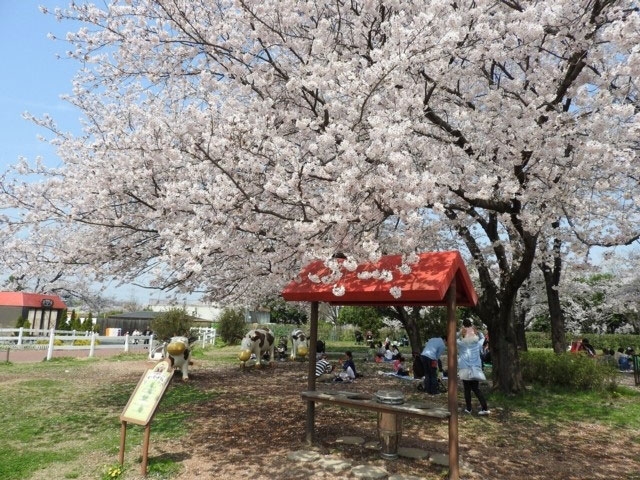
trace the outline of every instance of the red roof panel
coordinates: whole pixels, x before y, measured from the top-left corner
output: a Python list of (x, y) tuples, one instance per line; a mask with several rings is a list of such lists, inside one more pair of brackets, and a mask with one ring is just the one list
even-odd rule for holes
[[(312, 262), (301, 271), (299, 280), (294, 280), (286, 286), (282, 293), (283, 298), (288, 301), (315, 301), (328, 302), (335, 305), (402, 305), (409, 306), (413, 305), (430, 306), (446, 305), (446, 292), (455, 276), (457, 289), (456, 302), (458, 306), (476, 306), (477, 296), (459, 251), (423, 253), (418, 255), (418, 261), (410, 266), (412, 272), (404, 274), (399, 269), (403, 260), (400, 255), (383, 256), (377, 263), (360, 264), (353, 272), (342, 267), (343, 276), (337, 282), (330, 280), (331, 270), (321, 261)], [(392, 281), (382, 278), (367, 278), (362, 272), (385, 271), (390, 271), (393, 277)], [(396, 299), (389, 291), (392, 286), (400, 287), (402, 295)], [(345, 295), (338, 296), (333, 292), (334, 286), (344, 287)], [(327, 283), (322, 282), (324, 276)]]
[(54, 304), (50, 307), (45, 308), (62, 309), (66, 308), (66, 305), (58, 295), (45, 295), (32, 293), (18, 292), (0, 292), (0, 306), (20, 306), (34, 308), (43, 308), (42, 301), (45, 299), (51, 300)]

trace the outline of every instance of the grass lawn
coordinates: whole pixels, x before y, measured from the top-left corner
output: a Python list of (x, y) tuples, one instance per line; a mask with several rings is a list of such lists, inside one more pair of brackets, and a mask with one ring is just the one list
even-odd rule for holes
[[(195, 349), (191, 381), (184, 383), (178, 377), (172, 382), (152, 424), (152, 449), (148, 477), (159, 479), (196, 478), (262, 478), (295, 478), (284, 458), (287, 451), (303, 448), (304, 409), (298, 393), (306, 387), (306, 364), (283, 362), (270, 369), (239, 371), (238, 346)], [(0, 442), (0, 480), (43, 480), (63, 478), (104, 479), (108, 468), (116, 465), (119, 444), (120, 414), (143, 371), (149, 366), (141, 355), (124, 355), (101, 359), (58, 359), (48, 362), (24, 364), (0, 364), (0, 420), (4, 437), (11, 442)], [(582, 479), (573, 472), (590, 471), (590, 477), (640, 480), (634, 472), (640, 471), (640, 391), (623, 385), (612, 392), (579, 392), (534, 386), (518, 397), (489, 393), (490, 417), (460, 415), (461, 455), (479, 478)], [(340, 451), (329, 441), (340, 435), (375, 435), (375, 419), (370, 415), (323, 407), (318, 407), (319, 449), (358, 462), (380, 462), (376, 452)], [(402, 389), (413, 401), (426, 399), (409, 382), (378, 376), (380, 365), (365, 361), (358, 366), (366, 375), (354, 385), (334, 386), (372, 392), (382, 388)], [(431, 426), (407, 420), (403, 439), (410, 446), (446, 450), (446, 423)], [(142, 427), (129, 426), (125, 468), (119, 479), (139, 479)], [(428, 464), (399, 461), (384, 464), (396, 473), (416, 475), (432, 480), (442, 478), (443, 472)], [(328, 342), (327, 351), (339, 353), (347, 349), (363, 353), (367, 347), (343, 342)], [(259, 463), (249, 466), (245, 459), (257, 451), (264, 455)], [(428, 400), (446, 406), (445, 394)]]
[[(0, 410), (0, 422), (3, 426), (3, 437), (13, 441), (0, 445), (0, 479), (13, 480), (30, 478), (45, 468), (48, 473), (43, 478), (99, 478), (102, 473), (102, 462), (87, 466), (86, 458), (116, 460), (119, 448), (120, 414), (146, 365), (140, 365), (140, 355), (130, 355), (101, 359), (57, 359), (53, 361), (31, 364), (5, 364), (0, 367), (0, 397), (3, 401)], [(191, 415), (188, 406), (199, 404), (212, 398), (216, 392), (200, 390), (195, 384), (174, 382), (163, 400), (153, 423), (152, 434), (155, 439), (182, 437), (187, 432), (186, 424)], [(179, 467), (169, 457), (150, 463), (150, 475), (164, 478)], [(142, 439), (142, 427), (129, 426), (126, 443), (131, 446), (140, 446)], [(127, 366), (135, 363), (137, 367), (132, 374)]]

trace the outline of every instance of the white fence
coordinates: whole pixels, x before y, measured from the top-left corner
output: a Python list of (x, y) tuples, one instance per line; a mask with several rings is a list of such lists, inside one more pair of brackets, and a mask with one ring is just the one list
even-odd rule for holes
[[(43, 330), (19, 328), (20, 329), (0, 329), (0, 344), (15, 349), (47, 349), (47, 361), (52, 358), (54, 350), (84, 350), (89, 349), (89, 357), (93, 357), (96, 349), (118, 349), (128, 353), (132, 347), (140, 346), (148, 350), (154, 347), (154, 335), (146, 336), (142, 335), (136, 336), (127, 335), (118, 337), (110, 336), (100, 336), (96, 333), (86, 332), (64, 331), (51, 329), (47, 331)], [(84, 345), (73, 344), (82, 339)], [(56, 345), (56, 340), (64, 343)]]
[(215, 345), (216, 335), (216, 329), (207, 327), (195, 327), (191, 328), (191, 332), (197, 334), (198, 338), (198, 342), (204, 348), (206, 344)]
[[(12, 329), (0, 329), (0, 344), (15, 349), (47, 349), (47, 361), (52, 358), (54, 350), (85, 350), (89, 347), (89, 357), (93, 357), (96, 349), (120, 349), (124, 352), (129, 352), (132, 346), (137, 347), (141, 346), (150, 352), (154, 349), (155, 340), (153, 334), (148, 336), (142, 335), (133, 336), (128, 334), (121, 336), (100, 336), (96, 333), (58, 330), (49, 330), (18, 328)], [(212, 328), (197, 327), (190, 330), (197, 335), (197, 342), (204, 348), (206, 344), (215, 344), (216, 334), (216, 329)], [(74, 344), (78, 340), (82, 340), (86, 344), (80, 345)], [(64, 343), (56, 345), (56, 340)]]

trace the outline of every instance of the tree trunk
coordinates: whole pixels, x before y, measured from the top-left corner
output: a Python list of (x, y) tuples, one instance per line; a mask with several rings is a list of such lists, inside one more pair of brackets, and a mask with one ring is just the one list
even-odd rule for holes
[(525, 328), (525, 319), (526, 313), (523, 309), (519, 309), (515, 315), (515, 330), (517, 346), (520, 351), (527, 351), (528, 349)]
[(397, 317), (401, 322), (407, 333), (412, 351), (422, 352), (422, 342), (418, 323), (420, 307), (413, 307), (410, 315), (404, 307), (394, 307), (397, 313)]
[(490, 323), (489, 326), (490, 346), (492, 358), (493, 372), (493, 384), (494, 388), (504, 393), (517, 393), (523, 390), (524, 386), (520, 368), (518, 353), (518, 346), (514, 326), (513, 309), (501, 307), (497, 320)]
[(558, 289), (561, 273), (562, 262), (559, 253), (559, 241), (555, 239), (554, 246), (556, 253), (554, 256), (554, 264), (553, 269), (546, 263), (541, 263), (540, 266), (544, 277), (550, 318), (552, 346), (555, 353), (559, 354), (566, 351), (565, 322)]

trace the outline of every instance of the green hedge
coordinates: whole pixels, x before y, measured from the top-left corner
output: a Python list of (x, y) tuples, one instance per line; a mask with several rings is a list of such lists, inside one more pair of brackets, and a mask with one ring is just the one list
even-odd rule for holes
[[(37, 340), (36, 343), (38, 345), (47, 345), (49, 344), (49, 340), (45, 339), (39, 339), (41, 340)], [(58, 339), (54, 339), (54, 346), (60, 346), (64, 345), (64, 342), (62, 340)]]
[[(629, 346), (635, 347), (636, 352), (640, 351), (640, 335), (624, 334), (599, 334), (584, 333), (580, 334), (567, 334), (567, 341), (580, 340), (584, 338), (588, 338), (590, 343), (596, 348), (598, 354), (603, 348), (610, 348), (616, 350), (620, 347), (626, 348)], [(528, 348), (552, 348), (550, 333), (544, 332), (526, 332), (527, 344)]]
[(527, 382), (551, 386), (556, 386), (578, 390), (599, 390), (615, 387), (616, 372), (612, 366), (582, 354), (565, 353), (557, 355), (552, 352), (540, 351), (531, 351), (529, 352), (521, 352), (520, 359), (523, 379)]
[[(92, 340), (88, 339), (77, 339), (72, 342), (72, 345), (77, 346), (90, 346)], [(95, 345), (99, 345), (100, 341), (96, 339), (95, 341)]]

